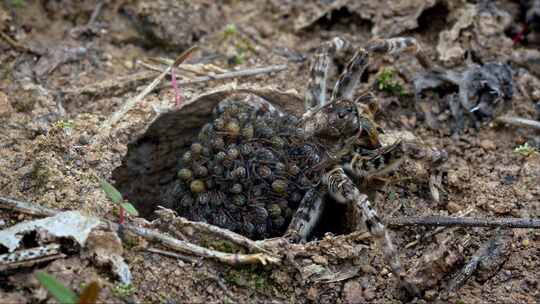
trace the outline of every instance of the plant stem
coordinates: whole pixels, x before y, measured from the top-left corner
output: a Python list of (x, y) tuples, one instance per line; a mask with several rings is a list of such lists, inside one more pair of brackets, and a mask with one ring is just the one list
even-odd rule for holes
[(120, 205), (119, 216), (119, 223), (120, 225), (124, 224), (125, 218), (124, 212), (125, 212), (124, 208), (121, 206)]

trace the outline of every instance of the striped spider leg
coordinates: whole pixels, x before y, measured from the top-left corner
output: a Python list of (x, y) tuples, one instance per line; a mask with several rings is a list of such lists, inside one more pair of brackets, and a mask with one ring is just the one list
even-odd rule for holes
[(326, 98), (326, 87), (329, 64), (332, 57), (349, 46), (349, 44), (346, 40), (336, 37), (331, 40), (324, 43), (319, 47), (311, 60), (310, 71), (310, 76), (304, 98), (304, 108), (306, 112), (315, 108), (323, 106), (329, 101)]

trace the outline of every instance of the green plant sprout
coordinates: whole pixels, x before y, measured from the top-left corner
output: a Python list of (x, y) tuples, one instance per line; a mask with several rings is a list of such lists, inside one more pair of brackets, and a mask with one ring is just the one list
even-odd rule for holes
[(124, 219), (124, 210), (129, 214), (135, 216), (139, 216), (139, 213), (133, 205), (127, 201), (123, 199), (122, 194), (113, 186), (107, 181), (101, 178), (99, 180), (101, 187), (109, 199), (120, 207), (119, 223), (123, 225)]
[(233, 36), (237, 34), (238, 32), (237, 28), (235, 24), (229, 24), (227, 25), (226, 25), (224, 30), (223, 32), (224, 38), (232, 37)]
[(395, 78), (395, 72), (390, 69), (384, 69), (378, 76), (376, 82), (378, 90), (386, 92), (390, 94), (395, 95), (402, 97), (408, 95), (408, 93), (401, 84), (399, 84)]
[(530, 144), (526, 143), (525, 144), (517, 146), (514, 150), (513, 149), (514, 153), (520, 154), (524, 156), (529, 156), (538, 153), (534, 147), (528, 145)]
[(92, 304), (97, 303), (97, 297), (99, 293), (100, 288), (97, 282), (92, 282), (85, 287), (79, 297), (74, 292), (53, 276), (45, 272), (37, 272), (36, 276), (38, 280), (57, 301), (62, 304)]

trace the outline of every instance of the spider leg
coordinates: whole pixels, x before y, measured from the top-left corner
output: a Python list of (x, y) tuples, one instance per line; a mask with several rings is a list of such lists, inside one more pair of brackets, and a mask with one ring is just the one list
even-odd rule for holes
[(302, 241), (306, 241), (315, 226), (321, 217), (324, 206), (324, 201), (317, 189), (311, 189), (305, 194), (290, 223), (286, 233), (285, 237), (295, 242)]
[(422, 66), (427, 69), (431, 68), (431, 64), (425, 55), (420, 45), (415, 38), (409, 37), (398, 37), (387, 39), (375, 39), (370, 41), (365, 48), (361, 48), (357, 51), (349, 62), (337, 81), (332, 94), (332, 100), (341, 99), (351, 99), (363, 73), (369, 62), (369, 57), (375, 54), (384, 54), (397, 55), (401, 53), (410, 53), (414, 54)]
[(426, 69), (431, 69), (432, 65), (431, 63), (423, 51), (421, 46), (415, 38), (409, 37), (395, 37), (397, 38), (383, 39), (374, 39), (369, 42), (365, 49), (370, 53), (383, 54), (389, 54), (394, 56), (403, 53), (409, 53), (414, 55), (422, 66)]
[[(323, 181), (327, 186), (329, 194), (339, 203), (353, 205), (361, 212), (363, 221), (368, 230), (375, 238), (381, 247), (386, 264), (389, 265), (392, 272), (398, 279), (402, 283), (406, 283), (406, 275), (402, 268), (397, 250), (394, 246), (386, 228), (369, 201), (367, 195), (361, 193), (350, 178), (345, 173), (340, 166), (326, 173), (323, 177)], [(407, 283), (406, 285), (410, 292), (415, 292), (414, 287)]]
[(390, 145), (385, 146), (374, 151), (373, 155), (369, 156), (363, 156), (357, 153), (355, 153), (351, 161), (343, 165), (343, 169), (348, 173), (357, 178), (364, 179), (369, 179), (382, 176), (397, 169), (402, 164), (406, 157), (406, 154), (403, 148), (403, 144), (400, 140)]
[(351, 59), (347, 64), (343, 72), (340, 76), (334, 88), (332, 95), (332, 100), (341, 99), (351, 99), (355, 89), (364, 71), (367, 66), (369, 59), (368, 53), (365, 49), (361, 48), (355, 53)]
[(463, 131), (465, 125), (464, 118), (463, 108), (462, 108), (459, 100), (457, 99), (459, 98), (456, 94), (452, 94), (447, 97), (447, 98), (453, 118), (454, 122), (453, 131), (453, 133), (459, 133)]
[(343, 49), (348, 45), (348, 42), (341, 38), (335, 36), (335, 38), (324, 43), (317, 51), (313, 57), (310, 69), (310, 77), (304, 99), (305, 112), (318, 106), (322, 106), (327, 103), (326, 96), (326, 86), (328, 70), (330, 59), (332, 57)]

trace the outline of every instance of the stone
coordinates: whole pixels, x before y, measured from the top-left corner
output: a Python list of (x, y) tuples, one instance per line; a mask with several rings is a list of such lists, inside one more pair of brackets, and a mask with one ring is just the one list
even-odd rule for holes
[(448, 202), (446, 210), (447, 209), (451, 214), (456, 213), (462, 210), (463, 209), (462, 206), (456, 203), (451, 201), (452, 202)]
[(1, 91), (0, 92), (0, 117), (3, 117), (8, 116), (12, 113), (13, 109), (10, 103), (7, 95)]
[(496, 146), (494, 142), (491, 140), (485, 139), (480, 141), (480, 145), (484, 150), (488, 151), (492, 151), (496, 150)]
[(357, 304), (365, 302), (365, 300), (363, 296), (362, 288), (359, 282), (357, 281), (349, 281), (344, 285), (343, 292), (343, 297), (345, 301), (345, 303), (352, 304)]

